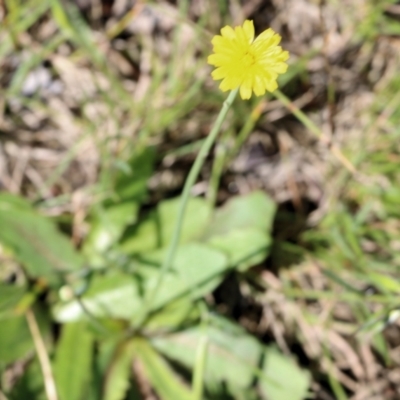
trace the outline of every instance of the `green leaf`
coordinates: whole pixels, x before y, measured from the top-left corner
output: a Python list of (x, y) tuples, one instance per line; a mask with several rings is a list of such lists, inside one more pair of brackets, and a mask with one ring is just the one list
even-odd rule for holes
[[(224, 254), (205, 245), (194, 243), (190, 243), (179, 248), (174, 259), (172, 270), (165, 277), (164, 281), (155, 297), (153, 304), (153, 309), (161, 308), (170, 302), (182, 296), (189, 296), (192, 301), (210, 292), (214, 287), (220, 283), (223, 277), (223, 273), (229, 269), (227, 258)], [(148, 268), (143, 268), (139, 268), (139, 272), (146, 285), (146, 290), (150, 290), (155, 285), (158, 278), (158, 268), (149, 268), (152, 265), (159, 265), (164, 257), (165, 251), (159, 251), (159, 252), (143, 256), (143, 261), (148, 262)]]
[(259, 192), (254, 192), (246, 196), (242, 196), (234, 198), (221, 208), (216, 211), (215, 215), (207, 229), (204, 238), (207, 243), (228, 255), (231, 266), (243, 271), (263, 261), (268, 254), (271, 243), (270, 229), (271, 229), (276, 207), (274, 203), (265, 193)]
[(208, 244), (217, 249), (222, 251), (228, 255), (230, 264), (233, 267), (237, 267), (238, 270), (242, 272), (251, 267), (263, 261), (267, 257), (271, 243), (271, 237), (267, 234), (256, 228), (245, 228), (241, 230), (234, 230), (224, 235), (216, 236), (212, 237), (208, 242)]
[(58, 0), (50, 0), (53, 21), (55, 21), (62, 33), (69, 39), (74, 41), (78, 46), (82, 46), (96, 64), (102, 64), (104, 61), (104, 55), (97, 47), (93, 38), (93, 34), (87, 25), (77, 7), (74, 3), (65, 3)]
[[(53, 314), (58, 322), (71, 322), (83, 319), (88, 319), (88, 313), (97, 318), (115, 318), (133, 321), (143, 306), (143, 295), (156, 284), (159, 271), (158, 267), (165, 252), (158, 252), (146, 255), (146, 259), (135, 265), (136, 275), (132, 275), (119, 272), (114, 272), (102, 275), (96, 275), (91, 281), (90, 286), (81, 299), (81, 303), (76, 300), (65, 303), (58, 303), (53, 310)], [(161, 308), (180, 297), (184, 296), (192, 301), (206, 294), (222, 281), (223, 273), (229, 268), (226, 255), (205, 245), (197, 244), (189, 244), (179, 248), (175, 258), (172, 270), (167, 275), (152, 305), (153, 310)]]
[(266, 233), (270, 232), (275, 214), (276, 206), (274, 202), (264, 192), (256, 191), (246, 196), (242, 196), (231, 199), (226, 205), (216, 211), (214, 216), (206, 231), (205, 235), (206, 239), (217, 236), (222, 236), (237, 230), (242, 230), (248, 228), (256, 228), (261, 231)]
[(0, 242), (12, 250), (15, 256), (23, 265), (30, 276), (35, 278), (42, 277), (48, 280), (52, 284), (60, 282), (60, 273), (68, 272), (78, 270), (82, 267), (83, 261), (80, 255), (76, 252), (71, 244), (56, 228), (51, 221), (40, 215), (30, 208), (28, 203), (24, 203), (19, 199), (13, 198), (8, 195), (0, 194), (0, 201)]
[[(11, 312), (4, 315), (0, 318), (0, 364), (6, 365), (34, 353), (34, 345), (25, 315), (19, 315), (14, 311)], [(42, 309), (35, 307), (34, 311), (41, 334), (45, 341), (49, 339), (50, 327), (49, 319), (47, 313)]]
[(122, 342), (117, 346), (111, 362), (108, 366), (105, 377), (103, 396), (102, 400), (123, 400), (129, 385), (129, 378), (131, 369), (133, 350), (134, 350), (133, 341), (128, 342)]
[(0, 364), (6, 365), (24, 357), (30, 352), (34, 353), (34, 346), (25, 316), (21, 315), (22, 316), (16, 316), (5, 318), (0, 320)]
[(146, 197), (148, 192), (147, 187), (147, 183), (153, 172), (156, 153), (154, 147), (147, 147), (141, 152), (133, 155), (127, 164), (125, 164), (120, 168), (116, 178), (115, 192), (120, 201), (131, 201), (142, 202)]
[(93, 218), (91, 229), (87, 239), (83, 250), (90, 260), (92, 264), (102, 264), (103, 262), (102, 257), (100, 262), (95, 261), (97, 258), (119, 240), (124, 230), (127, 226), (136, 222), (139, 207), (139, 203), (130, 201), (99, 209)]
[(192, 400), (193, 396), (190, 390), (183, 385), (169, 365), (151, 346), (146, 339), (135, 339), (135, 354), (143, 366), (146, 377), (150, 382), (156, 391), (163, 400)]
[(302, 400), (306, 398), (310, 381), (309, 375), (306, 371), (302, 370), (290, 359), (286, 356), (282, 354), (274, 347), (268, 347), (265, 351), (263, 366), (263, 372), (266, 378), (259, 381), (261, 391), (267, 400)]
[(91, 281), (90, 286), (81, 299), (82, 304), (76, 300), (65, 303), (59, 303), (53, 308), (53, 313), (57, 321), (62, 322), (71, 322), (83, 319), (90, 319), (90, 315), (100, 318), (131, 319), (133, 314), (141, 305), (141, 298), (137, 282), (133, 276), (119, 272), (111, 272), (113, 273), (102, 275), (96, 275)]
[[(89, 392), (86, 400), (98, 400), (103, 398), (104, 386), (107, 376), (107, 372), (115, 361), (118, 347), (121, 346), (121, 337), (118, 335), (108, 335), (107, 337), (97, 341), (96, 346), (96, 350), (94, 353), (93, 367), (92, 382), (89, 388)], [(113, 382), (110, 381), (109, 384)]]
[(23, 297), (26, 292), (26, 288), (22, 286), (10, 285), (0, 283), (0, 320), (6, 315), (13, 311), (13, 309), (19, 302)]
[[(131, 229), (126, 232), (120, 249), (129, 254), (142, 253), (165, 247), (170, 241), (175, 225), (178, 213), (180, 202), (180, 198), (176, 198), (171, 200), (167, 200), (160, 203), (155, 211), (150, 213), (146, 219), (138, 226)], [(191, 198), (188, 203), (180, 239), (181, 244), (191, 241), (201, 236), (209, 220), (211, 211), (209, 206), (205, 200), (201, 198)]]
[(13, 388), (9, 396), (9, 400), (25, 400), (29, 399), (40, 400), (48, 400), (44, 390), (43, 374), (39, 363), (35, 357), (28, 365), (24, 372), (23, 376), (19, 379)]
[(88, 387), (91, 377), (91, 368), (93, 340), (91, 333), (88, 331), (85, 323), (63, 324), (61, 338), (57, 346), (54, 365), (54, 372), (59, 396), (60, 400), (81, 400), (86, 398)]
[(0, 204), (4, 204), (16, 209), (21, 209), (29, 211), (30, 211), (34, 210), (30, 203), (26, 201), (23, 197), (14, 195), (6, 192), (2, 192), (1, 194), (0, 192)]
[(153, 171), (155, 156), (155, 152), (153, 148), (149, 147), (138, 154), (134, 154), (128, 163), (124, 163), (115, 161), (115, 165), (118, 169), (115, 180), (115, 188), (114, 195), (111, 199), (107, 199), (103, 204), (96, 206), (92, 213), (92, 220), (90, 232), (84, 246), (84, 253), (88, 255), (92, 265), (100, 265), (104, 264), (102, 254), (118, 241), (126, 228), (128, 226), (136, 223), (141, 202), (147, 197), (147, 182)]
[(169, 303), (158, 312), (152, 315), (146, 324), (146, 330), (151, 331), (169, 330), (170, 331), (178, 329), (183, 326), (187, 326), (191, 325), (200, 319), (200, 308), (197, 304), (193, 302), (190, 296), (183, 296)]
[(400, 284), (398, 280), (388, 275), (385, 275), (381, 273), (375, 272), (371, 270), (368, 270), (367, 278), (370, 283), (377, 286), (382, 292), (388, 294), (392, 293), (397, 295), (400, 294)]
[(206, 331), (209, 341), (207, 359), (204, 378), (206, 386), (213, 394), (223, 393), (225, 384), (231, 394), (235, 395), (236, 391), (250, 388), (255, 378), (255, 372), (260, 362), (263, 351), (262, 345), (253, 337), (238, 326), (220, 317), (214, 316), (206, 330), (201, 325), (176, 333), (162, 337), (156, 337), (151, 340), (155, 347), (172, 360), (192, 371), (196, 361), (196, 350), (201, 339)]

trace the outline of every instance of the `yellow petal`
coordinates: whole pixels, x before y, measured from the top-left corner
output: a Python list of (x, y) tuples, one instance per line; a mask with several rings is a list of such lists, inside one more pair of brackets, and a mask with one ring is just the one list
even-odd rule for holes
[(222, 28), (220, 32), (221, 32), (222, 37), (226, 38), (233, 39), (236, 37), (235, 32), (233, 28), (229, 26), (226, 26)]
[(248, 41), (248, 43), (252, 43), (254, 39), (254, 25), (252, 20), (245, 20), (243, 24), (243, 30), (246, 37)]
[(279, 63), (273, 66), (274, 73), (275, 72), (279, 74), (285, 73), (287, 71), (288, 65), (285, 63)]
[(232, 88), (227, 79), (224, 79), (221, 83), (219, 87), (223, 92), (225, 92), (229, 90), (232, 90)]
[(275, 33), (271, 28), (269, 28), (263, 32), (255, 39), (254, 43), (268, 42), (273, 36), (275, 36), (277, 37), (279, 41), (277, 42), (279, 43), (281, 39), (280, 35)]
[(212, 78), (215, 80), (219, 80), (224, 78), (226, 74), (224, 68), (218, 68), (212, 72)]
[(250, 99), (252, 92), (252, 79), (251, 75), (249, 76), (247, 76), (240, 87), (240, 95), (242, 99)]
[(254, 93), (258, 96), (264, 95), (266, 90), (265, 87), (264, 80), (259, 76), (255, 76), (255, 81), (253, 87)]
[(271, 93), (277, 89), (278, 85), (276, 81), (277, 80), (272, 80), (274, 81), (270, 81), (266, 84), (266, 88), (270, 93), (271, 91)]
[(208, 57), (207, 60), (208, 63), (215, 66), (219, 66), (223, 65), (227, 62), (229, 62), (229, 56), (227, 56), (223, 54), (213, 54)]

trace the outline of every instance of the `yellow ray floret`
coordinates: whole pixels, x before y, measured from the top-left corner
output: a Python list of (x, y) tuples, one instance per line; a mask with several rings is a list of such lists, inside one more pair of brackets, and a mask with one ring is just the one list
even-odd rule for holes
[(287, 68), (286, 60), (289, 58), (289, 53), (280, 47), (281, 36), (270, 29), (263, 32), (254, 40), (254, 28), (253, 21), (246, 20), (243, 25), (234, 28), (227, 26), (221, 29), (221, 35), (216, 35), (212, 40), (214, 54), (208, 56), (208, 63), (217, 68), (211, 73), (214, 80), (222, 80), (219, 87), (223, 91), (233, 90), (240, 87), (240, 95), (242, 99), (249, 99), (253, 92), (258, 96), (265, 94), (266, 91), (273, 92), (278, 86), (276, 81), (279, 74), (286, 72)]

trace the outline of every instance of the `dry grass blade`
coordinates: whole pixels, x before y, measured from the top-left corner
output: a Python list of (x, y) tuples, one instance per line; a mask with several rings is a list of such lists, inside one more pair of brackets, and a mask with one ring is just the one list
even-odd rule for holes
[(42, 372), (46, 395), (48, 400), (58, 400), (57, 390), (52, 369), (50, 360), (38, 325), (33, 311), (30, 308), (26, 313), (26, 317), (35, 347), (38, 358)]

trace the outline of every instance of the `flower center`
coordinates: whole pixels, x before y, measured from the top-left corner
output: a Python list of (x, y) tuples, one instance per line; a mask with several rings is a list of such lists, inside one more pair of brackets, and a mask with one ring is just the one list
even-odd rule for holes
[(248, 68), (255, 64), (255, 58), (253, 54), (251, 52), (247, 51), (244, 55), (242, 61), (243, 61), (243, 65), (247, 68)]

